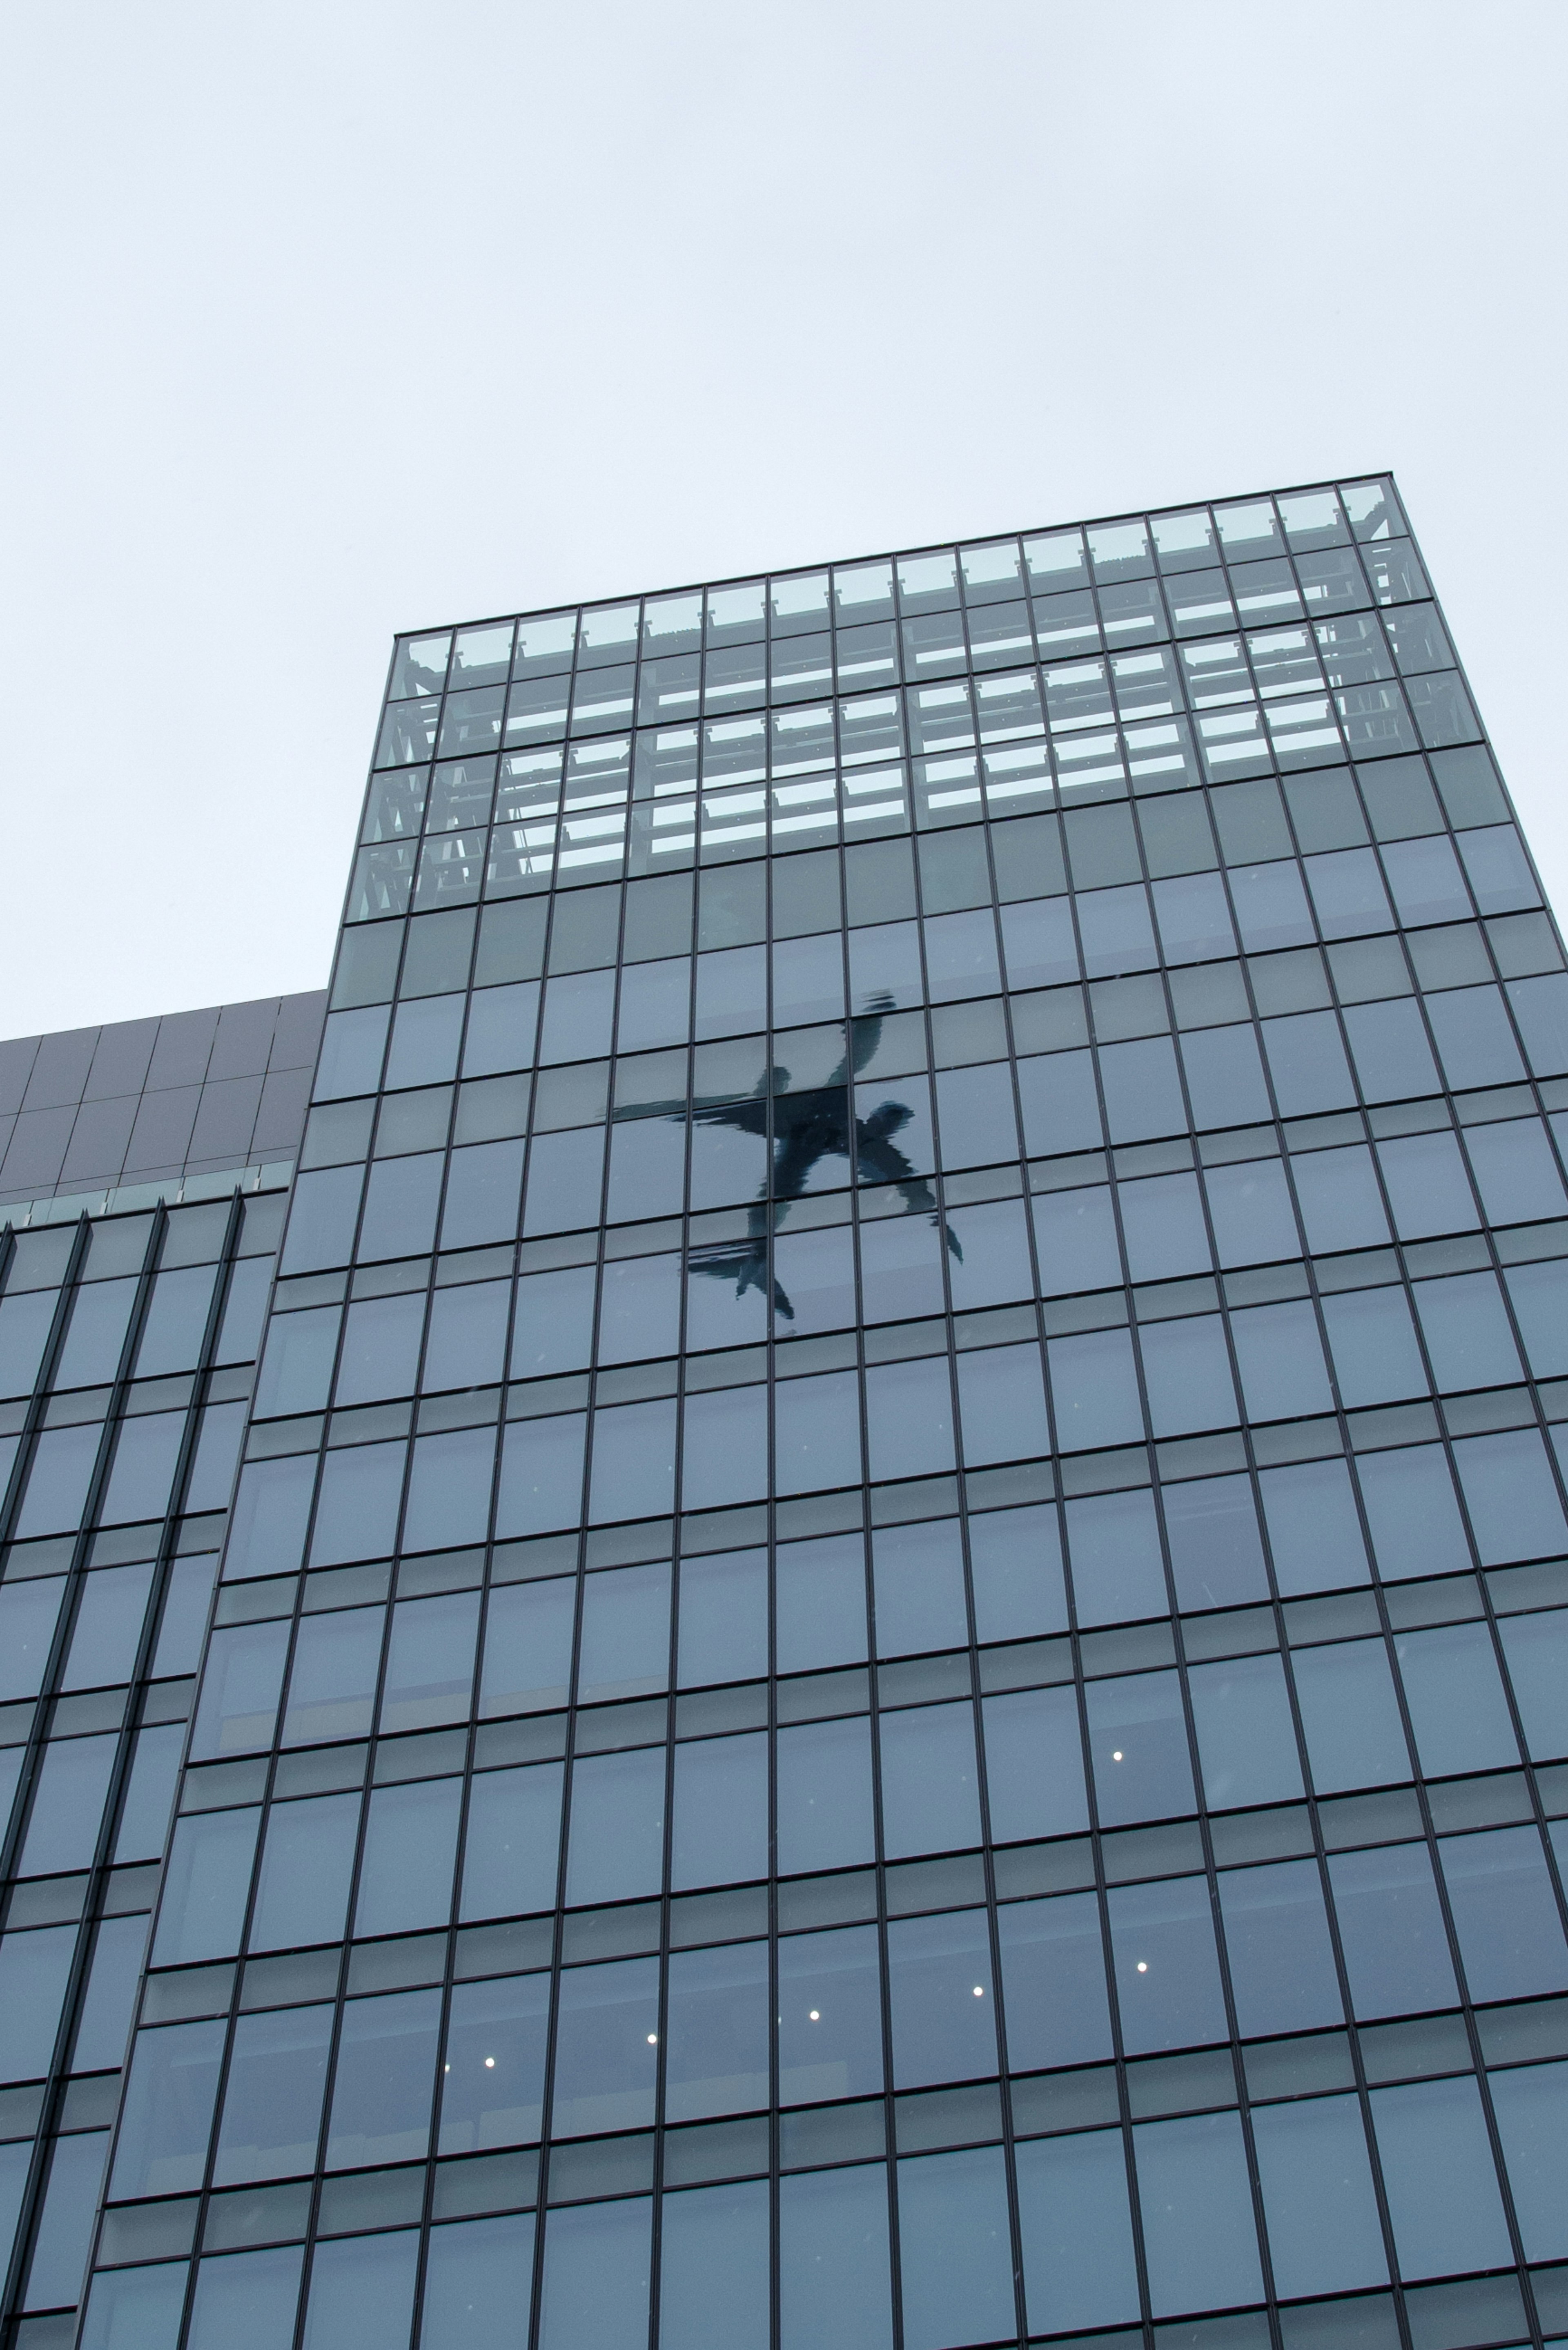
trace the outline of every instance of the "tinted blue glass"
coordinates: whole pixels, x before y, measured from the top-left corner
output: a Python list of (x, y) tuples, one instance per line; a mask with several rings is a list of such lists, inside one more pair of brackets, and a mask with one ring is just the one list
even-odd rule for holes
[(1358, 1456), (1356, 1471), (1368, 1519), (1379, 1575), (1386, 1580), (1455, 1571), (1470, 1565), (1470, 1554), (1447, 1461), (1439, 1447), (1429, 1445)]
[(1145, 1324), (1139, 1334), (1151, 1425), (1157, 1438), (1235, 1424), (1239, 1415), (1221, 1318), (1217, 1315), (1201, 1315)]
[(1015, 2151), (1028, 2317), (1031, 2332), (1054, 2333), (1137, 2320), (1139, 2297), (1127, 2193), (1127, 2158), (1119, 2129), (1025, 2141)]
[(488, 1605), (480, 1700), (481, 1715), (487, 1717), (566, 1704), (577, 1592), (575, 1578), (552, 1578), (535, 1585), (493, 1589)]
[(64, 1578), (53, 1577), (9, 1584), (0, 1588), (0, 1697), (10, 1700), (36, 1694), (40, 1688), (65, 1588)]
[(1568, 2066), (1556, 2064), (1492, 2072), (1488, 2078), (1526, 2256), (1532, 2262), (1554, 2261), (1568, 2253), (1568, 2217), (1563, 2210), (1560, 2183), (1568, 2167)]
[[(867, 1368), (866, 1388), (870, 1475), (878, 1481), (950, 1468), (953, 1462), (953, 1414), (949, 1367), (946, 1355)], [(977, 1399), (972, 1408), (978, 1421), (982, 1408)], [(1037, 1359), (1033, 1372), (1038, 1388)]]
[(1553, 1555), (1568, 1546), (1568, 1530), (1540, 1435), (1532, 1429), (1515, 1432), (1464, 1439), (1454, 1446), (1455, 1458), (1482, 1563), (1490, 1565), (1523, 1558)]
[(1180, 1090), (1173, 1042), (1167, 1036), (1105, 1046), (1097, 1055), (1109, 1133), (1114, 1142), (1127, 1142), (1182, 1132), (1187, 1128), (1187, 1115)]
[(680, 1568), (679, 1628), (679, 1683), (685, 1688), (765, 1675), (768, 1659), (767, 1560), (765, 1552), (755, 1550), (683, 1559)]
[(1058, 1441), (1064, 1450), (1143, 1440), (1143, 1419), (1133, 1366), (1131, 1341), (1126, 1331), (1113, 1330), (1055, 1339), (1047, 1342)]
[(315, 1456), (305, 1456), (249, 1463), (242, 1470), (236, 1489), (224, 1566), (230, 1579), (290, 1571), (300, 1565), (316, 1470)]
[[(57, 1389), (107, 1382), (116, 1376), (140, 1283), (135, 1276), (83, 1284), (78, 1288), (52, 1382)], [(13, 1322), (18, 1330), (18, 1370), (25, 1359), (20, 1332), (31, 1326), (39, 1332), (38, 1352), (52, 1315), (54, 1294), (42, 1291), (8, 1300), (0, 1311), (0, 1335)], [(32, 1385), (31, 1378), (18, 1378), (15, 1373), (7, 1390)]]
[(1206, 1794), (1210, 1808), (1220, 1809), (1232, 1804), (1298, 1801), (1304, 1794), (1282, 1667), (1277, 1656), (1259, 1656), (1191, 1668), (1189, 1685)]
[(629, 1753), (581, 1757), (575, 1763), (572, 1775), (572, 1809), (566, 1899), (573, 1904), (642, 1898), (658, 1892), (662, 1873), (665, 1760), (663, 1747)]
[(787, 2106), (880, 2093), (883, 2085), (881, 1998), (876, 1928), (860, 1927), (780, 1938), (778, 1948), (778, 2054), (780, 2102)]
[(1489, 1218), (1501, 1224), (1557, 1216), (1568, 1211), (1568, 1201), (1545, 1128), (1531, 1118), (1466, 1128), (1464, 1140)]
[(1527, 1746), (1532, 1757), (1544, 1758), (1568, 1753), (1568, 1611), (1553, 1611), (1504, 1619), (1500, 1628), (1510, 1679), (1523, 1723)]
[[(32, 1389), (54, 1316), (59, 1293), (52, 1289), (17, 1294), (0, 1300), (0, 1384), (7, 1396), (26, 1394)], [(81, 1295), (92, 1295), (91, 1288)]]
[(315, 2167), (334, 2010), (327, 2005), (242, 2016), (236, 2023), (215, 2153), (214, 2184), (228, 2185), (296, 2174)]
[(296, 1638), (282, 1736), (284, 1745), (306, 1744), (322, 1738), (364, 1735), (371, 1726), (375, 1688), (380, 1659), (385, 1611), (378, 1608), (326, 1611), (303, 1617)]
[(441, 1246), (451, 1249), (509, 1241), (516, 1232), (524, 1160), (524, 1145), (521, 1139), (496, 1140), (452, 1152), (442, 1216)]
[(525, 2303), (532, 2283), (535, 2220), (531, 2213), (434, 2228), (430, 2234), (420, 2350), (500, 2350), (515, 2340), (517, 2309)]
[[(384, 1734), (466, 1720), (471, 1711), (480, 1601), (476, 1591), (400, 1602), (393, 1609), (379, 1723)], [(478, 1449), (478, 1476), (482, 1495), (488, 1482), (491, 1446), (488, 1432)], [(442, 1463), (448, 1472), (464, 1458), (460, 1452), (457, 1462)]]
[(1196, 1809), (1184, 1715), (1177, 1676), (1168, 1671), (1089, 1681), (1085, 1691), (1089, 1741), (1100, 1825), (1113, 1826), (1144, 1819), (1170, 1817)]
[(1370, 1579), (1364, 1542), (1347, 1471), (1343, 1461), (1324, 1461), (1262, 1471), (1259, 1479), (1277, 1585), (1282, 1596), (1363, 1584)]
[(902, 2161), (898, 2166), (903, 2337), (909, 2350), (948, 2350), (948, 2346), (1001, 2340), (1011, 2334), (1015, 2324), (1011, 2239), (1003, 2156), (998, 2146)]
[(780, 2184), (779, 2280), (782, 2350), (890, 2350), (892, 2336), (886, 2173), (881, 2164), (788, 2176)]
[(1419, 1008), (1411, 1000), (1348, 1005), (1344, 1014), (1364, 1100), (1376, 1103), (1440, 1091), (1440, 1084)]
[(0, 2074), (7, 2082), (42, 2077), (48, 2070), (77, 1936), (75, 1926), (61, 1926), (27, 1932), (8, 1933), (0, 1941)]
[[(347, 1317), (342, 1360), (338, 1371), (336, 1399), (339, 1406), (357, 1404), (412, 1392), (425, 1306), (422, 1290), (405, 1295), (363, 1301), (351, 1305)], [(269, 1332), (269, 1358), (273, 1342)]]
[(877, 1655), (897, 1656), (965, 1645), (968, 1633), (961, 1552), (957, 1520), (939, 1520), (929, 1524), (884, 1530), (874, 1540), (876, 1626)]
[[(1162, 1496), (1179, 1607), (1189, 1609), (1241, 1604), (1266, 1597), (1268, 1586), (1255, 1507), (1249, 1481), (1241, 1475), (1166, 1485)], [(1143, 1333), (1146, 1346), (1151, 1332)]]
[(863, 1544), (859, 1536), (840, 1536), (781, 1545), (776, 1558), (777, 1670), (787, 1673), (863, 1660), (867, 1654), (867, 1604)]
[(535, 1974), (460, 1985), (453, 1990), (443, 2065), (438, 2152), (446, 2155), (530, 2142), (539, 2137), (542, 2121), (549, 1994), (549, 1975)]
[(154, 1964), (182, 1963), (226, 1956), (237, 1950), (249, 1887), (260, 1810), (248, 1808), (186, 1818), (178, 1823), (172, 1841), (153, 1949)]
[(530, 1149), (524, 1230), (528, 1236), (570, 1231), (597, 1221), (603, 1167), (605, 1136), (603, 1128), (592, 1127), (536, 1136)]
[(212, 2257), (199, 2262), (187, 2338), (187, 2350), (233, 2350), (242, 2343), (246, 2350), (287, 2350), (294, 2333), (303, 2250), (299, 2245)]
[(187, 1513), (204, 1512), (227, 1506), (248, 1415), (245, 1404), (237, 1402), (210, 1406), (201, 1415), (199, 1437), (182, 1506)]
[(761, 1940), (707, 1950), (672, 1953), (670, 1963), (665, 2054), (666, 2074), (665, 2117), (670, 2122), (764, 2107), (769, 2097), (768, 1952)]
[(1354, 2010), (1361, 2017), (1407, 2013), (1456, 2005), (1458, 1994), (1428, 1856), (1425, 1846), (1410, 1844), (1331, 1856), (1329, 1873)]
[(672, 1399), (618, 1406), (595, 1413), (589, 1515), (594, 1522), (662, 1514), (671, 1508), (674, 1491), (677, 1406)]
[(203, 2169), (225, 2028), (222, 2021), (171, 2026), (138, 2034), (126, 2090), (110, 2192), (117, 2197), (183, 2192), (199, 2186)]
[(354, 1927), (358, 1936), (423, 1929), (446, 1924), (451, 1908), (462, 1782), (454, 1777), (375, 1789), (369, 1807)]
[(1206, 1879), (1186, 1877), (1142, 1886), (1113, 1887), (1108, 1897), (1113, 1958), (1125, 2043), (1130, 2052), (1139, 2053), (1219, 2041), (1228, 2037), (1215, 1945), (1213, 1919)]
[(1511, 2254), (1477, 2084), (1468, 2079), (1427, 2082), (1372, 2091), (1373, 2117), (1401, 2273), (1407, 2278), (1451, 2274), (1511, 2263)]
[(302, 2350), (406, 2350), (411, 2320), (419, 2242), (418, 2230), (409, 2230), (321, 2243), (313, 2259)]
[(785, 1379), (774, 1390), (774, 1452), (776, 1486), (781, 1493), (802, 1492), (858, 1482), (861, 1467), (857, 1382), (853, 1373), (838, 1373)]
[(1395, 1646), (1423, 1771), (1434, 1775), (1517, 1765), (1518, 1750), (1490, 1638), (1483, 1625), (1467, 1624), (1398, 1635)]
[(1120, 1184), (1118, 1192), (1130, 1276), (1135, 1282), (1158, 1280), (1210, 1269), (1211, 1260), (1196, 1176), (1175, 1174)]
[[(62, 1688), (71, 1690), (103, 1686), (130, 1679), (153, 1571), (151, 1564), (95, 1571), (82, 1582)], [(155, 1415), (144, 1421), (129, 1423), (128, 1430), (156, 1425), (167, 1416), (182, 1428), (183, 1415)]]
[(1153, 1496), (1146, 1491), (1097, 1495), (1068, 1503), (1066, 1513), (1068, 1542), (1078, 1620), (1087, 1626), (1165, 1615), (1168, 1607)]
[(992, 1696), (982, 1700), (991, 1835), (997, 1843), (1080, 1832), (1089, 1825), (1076, 1695), (1070, 1687)]
[(1478, 2002), (1521, 1998), (1568, 1987), (1568, 1950), (1538, 1834), (1532, 1825), (1440, 1840), (1439, 1856), (1470, 1996)]
[(937, 1917), (891, 1921), (888, 1939), (895, 2085), (904, 2087), (992, 2074), (998, 2068), (995, 2008), (986, 1913), (967, 1909)]
[(1006, 2019), (1007, 2062), (1012, 2072), (1101, 2060), (1112, 2054), (1106, 1969), (1097, 1903), (1092, 1893), (1003, 1905), (997, 1911)]
[(408, 1501), (402, 1536), (403, 1550), (413, 1551), (482, 1542), (488, 1529), (495, 1440), (491, 1428), (419, 1437), (413, 1445)]
[(504, 1370), (507, 1316), (510, 1302), (508, 1284), (487, 1281), (436, 1290), (431, 1302), (428, 1339), (420, 1385), (426, 1391), (480, 1386), (500, 1379)]
[(518, 1378), (576, 1368), (588, 1361), (596, 1277), (592, 1265), (527, 1275), (517, 1283), (517, 1305), (512, 1347), (511, 1374)]
[(765, 1877), (768, 1859), (768, 1742), (764, 1732), (738, 1737), (682, 1742), (675, 1747), (670, 1880), (673, 1890)]
[(347, 1263), (351, 1253), (364, 1170), (362, 1166), (353, 1165), (303, 1174), (296, 1179), (291, 1199), (288, 1228), (279, 1269), (291, 1274)]
[(667, 1687), (670, 1627), (670, 1568), (663, 1563), (603, 1571), (585, 1579), (577, 1695), (582, 1702), (647, 1694)]
[(673, 1353), (677, 1346), (681, 1287), (680, 1257), (671, 1255), (627, 1259), (606, 1266), (599, 1319), (598, 1356), (601, 1362), (624, 1362)]
[(954, 1211), (948, 1219), (948, 1232), (962, 1250), (961, 1257), (949, 1246), (949, 1271), (955, 1309), (962, 1311), (1031, 1296), (1033, 1289), (1026, 1216), (1022, 1201), (1001, 1201), (983, 1206)]
[(1151, 2303), (1158, 2315), (1259, 2302), (1262, 2290), (1246, 2158), (1238, 2117), (1232, 2113), (1141, 2125), (1134, 2136)]
[(1031, 1342), (1025, 1346), (960, 1352), (957, 1361), (965, 1463), (969, 1468), (997, 1461), (1039, 1458), (1050, 1450), (1039, 1349)]
[(367, 2164), (422, 2159), (428, 2145), (441, 2002), (440, 1992), (421, 1991), (349, 2002), (343, 2014), (326, 2157), (328, 2168), (356, 2168)]
[(183, 2261), (99, 2274), (92, 2282), (81, 2336), (83, 2350), (173, 2350), (182, 2313), (187, 2280), (187, 2264)]
[(358, 1794), (324, 1796), (275, 1806), (269, 1816), (250, 1935), (250, 1949), (257, 1951), (339, 1939), (343, 1931), (360, 1805)]
[(552, 2132), (557, 2137), (645, 2126), (652, 2122), (657, 2062), (659, 1968), (657, 1960), (642, 1959), (565, 1970), (561, 1979), (557, 2021)]
[(586, 1415), (575, 1414), (513, 1423), (504, 1430), (495, 1526), (497, 1537), (540, 1533), (581, 1523), (583, 1466), (587, 1428)]
[(1303, 1117), (1342, 1107), (1355, 1100), (1355, 1091), (1334, 1016), (1328, 1012), (1316, 1012), (1262, 1021), (1262, 1034), (1280, 1113), (1286, 1118)]
[(554, 1902), (557, 1875), (563, 1765), (546, 1763), (508, 1771), (483, 1773), (473, 1780), (470, 1797), (461, 1913), (463, 1920), (530, 1912), (549, 1907)]
[(371, 1168), (356, 1254), (363, 1261), (405, 1256), (426, 1253), (434, 1243), (437, 1211), (445, 1163), (443, 1153), (434, 1152), (410, 1157), (379, 1160)]
[(1568, 1367), (1568, 1338), (1563, 1335), (1568, 1324), (1568, 1266), (1558, 1262), (1510, 1268), (1504, 1277), (1521, 1329), (1532, 1372), (1537, 1377), (1557, 1376)]
[(119, 1749), (118, 1734), (83, 1739), (51, 1741), (45, 1746), (34, 1789), (26, 1837), (16, 1867), (20, 1875), (40, 1875), (86, 1867), (92, 1860), (99, 1837), (105, 1799)]
[(178, 1724), (146, 1729), (138, 1734), (132, 1766), (122, 1802), (113, 1853), (117, 1863), (161, 1856), (172, 1806), (183, 1741)]
[(767, 1489), (767, 1418), (765, 1388), (752, 1386), (687, 1396), (685, 1402), (681, 1492), (684, 1507), (694, 1509), (730, 1505), (763, 1496)]
[(137, 1349), (136, 1368), (138, 1377), (161, 1376), (192, 1368), (199, 1359), (203, 1335), (207, 1326), (217, 1274), (217, 1267), (205, 1265), (160, 1272), (153, 1284)]
[(1412, 1776), (1386, 1649), (1380, 1639), (1334, 1644), (1294, 1652), (1292, 1662), (1314, 1781), (1319, 1793), (1331, 1793), (1355, 1786), (1403, 1782)]
[(1220, 1872), (1219, 1881), (1221, 1913), (1239, 2028), (1245, 2037), (1338, 2023), (1343, 2012), (1320, 1879), (1315, 1862), (1298, 1861)]
[(981, 1642), (1022, 1638), (1064, 1629), (1067, 1621), (1059, 1526), (1054, 1509), (1033, 1507), (1012, 1511), (987, 1513), (971, 1517), (969, 1525), (971, 1575), (977, 1638)]
[(310, 1564), (316, 1567), (386, 1555), (393, 1549), (408, 1447), (397, 1442), (342, 1448), (326, 1453), (310, 1549)]
[(1353, 2291), (1386, 2282), (1387, 2271), (1360, 2110), (1355, 2097), (1336, 2095), (1258, 2108), (1253, 2115), (1253, 2127), (1276, 2288), (1282, 2297)]
[(864, 1865), (875, 1857), (869, 1721), (864, 1719), (808, 1724), (779, 1731), (777, 1741), (776, 1864), (781, 1874)]
[(1389, 1236), (1387, 1221), (1371, 1155), (1364, 1145), (1296, 1154), (1290, 1162), (1310, 1248), (1319, 1253), (1385, 1243)]
[(22, 2302), (25, 2308), (38, 2309), (75, 2303), (79, 2294), (91, 2239), (109, 2141), (107, 2130), (62, 2137), (55, 2141)]
[(1501, 992), (1493, 986), (1483, 986), (1431, 993), (1426, 1000), (1448, 1083), (1456, 1089), (1508, 1084), (1522, 1078), (1525, 1073)]
[(767, 2350), (770, 2334), (770, 2223), (767, 2183), (762, 2180), (668, 2194), (663, 2198), (660, 2226), (659, 2339), (666, 2350)]
[(1376, 1154), (1387, 1189), (1397, 1231), (1403, 1240), (1443, 1232), (1473, 1229), (1480, 1222), (1455, 1137), (1436, 1133), (1404, 1138), (1378, 1144)]
[(14, 1531), (20, 1537), (74, 1531), (81, 1521), (102, 1430), (97, 1423), (44, 1430), (36, 1440), (26, 1488)]
[(968, 1701), (885, 1712), (879, 1721), (884, 1851), (888, 1859), (926, 1852), (974, 1846), (981, 1839), (973, 1711)]
[(141, 1917), (105, 1919), (98, 1930), (87, 1987), (78, 2016), (72, 2058), (73, 2068), (80, 2073), (119, 2067), (124, 2054), (139, 1985), (140, 1970), (146, 1941), (146, 1922)]
[(1231, 1126), (1270, 1117), (1271, 1106), (1255, 1035), (1251, 1026), (1230, 1026), (1185, 1034), (1179, 1041), (1195, 1126), (1199, 1129)]

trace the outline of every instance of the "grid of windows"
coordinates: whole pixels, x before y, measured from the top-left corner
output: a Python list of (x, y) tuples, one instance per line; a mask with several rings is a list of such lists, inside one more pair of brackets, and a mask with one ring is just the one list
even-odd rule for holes
[(285, 1201), (276, 1192), (153, 1213), (81, 1221), (8, 1236), (0, 1296), (0, 2241), (14, 2340), (39, 2350), (71, 2340), (181, 1761)]
[(1568, 1804), (1568, 1522), (1563, 1513), (1568, 972), (1386, 481), (404, 639), (392, 677), (200, 1686), (82, 2338), (95, 2348), (284, 2345), (938, 2350), (1031, 2340), (1459, 2350), (1568, 2325), (1568, 1961), (1561, 1875)]

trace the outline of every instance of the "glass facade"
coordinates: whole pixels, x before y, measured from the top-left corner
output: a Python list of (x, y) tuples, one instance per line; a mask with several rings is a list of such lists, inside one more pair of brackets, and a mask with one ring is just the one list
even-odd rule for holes
[(6, 2270), (7, 2340), (42, 2350), (70, 2342), (176, 1791), (229, 1502), (326, 1000), (323, 992), (0, 1045), (0, 1171), (37, 1188), (7, 1193), (0, 1290), (0, 2258)]
[[(1465, 2350), (1568, 2334), (1568, 1530), (1560, 1445), (1568, 1424), (1568, 970), (1391, 484), (1384, 478), (405, 638), (396, 648), (312, 1094), (202, 1654), (128, 2067), (53, 2152), (14, 2267), (26, 2345), (76, 2339), (105, 2350), (839, 2350), (1098, 2341), (1116, 2350)], [(0, 1596), (29, 1537), (40, 1435)]]

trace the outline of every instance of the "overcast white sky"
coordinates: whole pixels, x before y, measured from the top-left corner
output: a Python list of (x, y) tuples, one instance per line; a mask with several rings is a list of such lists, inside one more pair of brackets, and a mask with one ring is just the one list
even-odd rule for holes
[(0, 190), (7, 353), (0, 375), (0, 570), (4, 691), (0, 1034), (17, 1035), (323, 983), (392, 633), (421, 624), (1393, 466), (1549, 883), (1568, 904), (1559, 712), (1565, 612), (1561, 115), (1568, 11), (1532, 0), (1372, 0), (1328, 13), (1247, 0), (792, 0), (788, 6), (641, 0), (270, 0), (259, 9), (174, 0), (5, 3), (7, 121)]

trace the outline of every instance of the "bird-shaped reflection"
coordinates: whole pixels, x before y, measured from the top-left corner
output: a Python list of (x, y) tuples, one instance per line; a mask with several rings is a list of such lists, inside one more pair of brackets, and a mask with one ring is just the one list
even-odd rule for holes
[[(791, 1201), (802, 1196), (812, 1170), (824, 1157), (849, 1158), (859, 1181), (896, 1184), (909, 1213), (927, 1212), (938, 1222), (936, 1196), (894, 1139), (914, 1116), (909, 1107), (888, 1099), (863, 1119), (852, 1112), (852, 1079), (875, 1057), (891, 998), (874, 999), (875, 1009), (847, 1023), (848, 1051), (822, 1087), (790, 1095), (788, 1068), (774, 1064), (767, 1070), (752, 1095), (739, 1101), (693, 1103), (692, 1120), (767, 1139), (771, 1107), (774, 1153), (771, 1182), (750, 1208), (745, 1239), (693, 1247), (689, 1257), (690, 1271), (734, 1283), (737, 1299), (753, 1288), (771, 1297), (774, 1314), (791, 1322), (795, 1313), (784, 1289), (768, 1272), (768, 1235), (784, 1222)], [(961, 1247), (950, 1231), (946, 1244), (961, 1262)]]

